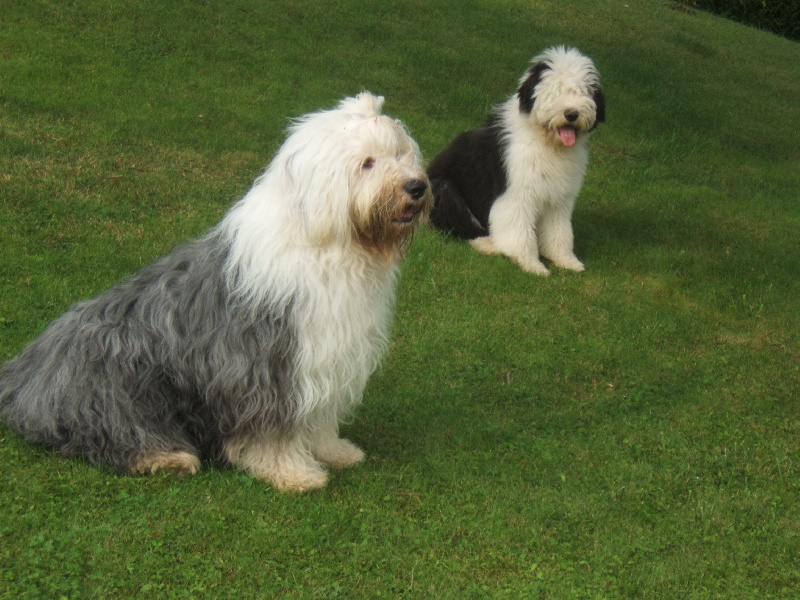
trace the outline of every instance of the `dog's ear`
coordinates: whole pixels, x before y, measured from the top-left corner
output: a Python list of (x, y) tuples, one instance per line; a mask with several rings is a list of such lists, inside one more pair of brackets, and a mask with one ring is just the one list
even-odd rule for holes
[(606, 120), (606, 105), (605, 96), (603, 90), (598, 86), (592, 91), (592, 96), (596, 106), (596, 117), (595, 126), (599, 123), (604, 123)]
[(534, 102), (534, 96), (535, 89), (541, 78), (542, 73), (550, 68), (545, 62), (538, 62), (530, 67), (528, 71), (528, 75), (524, 81), (520, 84), (517, 94), (519, 100), (520, 112), (528, 114), (531, 112)]

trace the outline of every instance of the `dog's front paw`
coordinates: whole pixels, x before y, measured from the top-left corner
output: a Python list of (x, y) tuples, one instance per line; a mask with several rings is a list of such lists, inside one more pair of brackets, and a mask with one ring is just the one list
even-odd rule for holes
[(489, 255), (499, 254), (500, 252), (489, 236), (484, 236), (469, 240), (469, 244), (478, 252)]
[(365, 458), (365, 453), (353, 443), (348, 440), (341, 438), (335, 438), (317, 446), (314, 450), (315, 457), (319, 460), (332, 468), (339, 469), (348, 467), (362, 462)]
[(555, 257), (552, 259), (554, 264), (562, 268), (578, 272), (583, 272), (585, 268), (584, 264), (573, 255), (569, 255), (565, 256)]
[(308, 464), (301, 467), (297, 465), (292, 468), (282, 468), (278, 470), (274, 470), (268, 473), (257, 474), (257, 477), (270, 483), (277, 489), (282, 492), (303, 492), (318, 489), (325, 487), (328, 481), (328, 476), (324, 469)]
[(542, 276), (547, 276), (551, 273), (540, 260), (529, 258), (518, 258), (517, 261), (520, 266), (527, 272)]

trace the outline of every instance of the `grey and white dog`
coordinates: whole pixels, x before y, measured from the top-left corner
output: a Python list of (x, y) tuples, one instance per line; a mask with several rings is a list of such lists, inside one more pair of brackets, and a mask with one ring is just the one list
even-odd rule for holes
[(360, 401), (365, 384), (385, 352), (392, 313), (396, 276), (410, 236), (429, 210), (432, 201), (417, 145), (399, 122), (380, 114), (383, 98), (365, 93), (343, 100), (337, 108), (302, 117), (266, 171), (212, 232), (159, 260), (97, 298), (76, 304), (19, 354), (0, 368), (0, 418), (29, 441), (134, 475), (164, 470), (194, 475), (206, 457), (239, 467), (283, 490), (306, 490), (324, 486), (328, 467), (345, 467), (362, 461), (364, 453), (339, 435), (339, 422)]

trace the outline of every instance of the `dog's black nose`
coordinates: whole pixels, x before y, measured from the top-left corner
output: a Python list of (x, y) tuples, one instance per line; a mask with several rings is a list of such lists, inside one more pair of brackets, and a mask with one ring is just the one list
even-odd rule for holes
[(574, 110), (569, 110), (565, 111), (564, 115), (568, 122), (572, 123), (572, 122), (576, 121), (579, 117), (579, 112)]
[(424, 180), (416, 179), (408, 182), (404, 187), (405, 192), (415, 201), (419, 200), (423, 197), (427, 190), (427, 184)]

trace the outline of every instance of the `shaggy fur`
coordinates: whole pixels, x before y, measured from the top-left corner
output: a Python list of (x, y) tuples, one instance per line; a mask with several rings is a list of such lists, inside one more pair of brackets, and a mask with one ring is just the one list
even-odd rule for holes
[(587, 168), (589, 135), (605, 117), (605, 99), (596, 68), (590, 59), (572, 48), (554, 47), (533, 58), (514, 95), (494, 110), (484, 128), (464, 133), (455, 139), (429, 166), (428, 171), (436, 200), (431, 219), (436, 227), (457, 237), (468, 239), (477, 250), (488, 254), (501, 253), (513, 258), (527, 271), (542, 275), (550, 273), (539, 257), (547, 258), (560, 267), (580, 271), (585, 268), (573, 253), (572, 213)]
[(418, 148), (399, 122), (379, 114), (383, 99), (366, 93), (342, 101), (336, 109), (312, 114), (299, 120), (269, 167), (215, 229), (201, 239), (181, 247), (95, 299), (76, 304), (15, 358), (0, 368), (0, 417), (27, 440), (131, 474), (168, 470), (184, 474), (197, 473), (202, 459), (217, 459), (246, 470), (282, 490), (308, 490), (326, 484), (326, 467), (344, 467), (362, 461), (364, 452), (338, 435), (339, 423), (359, 402), (368, 377), (376, 368), (386, 348), (398, 268), (411, 235), (433, 203)]

